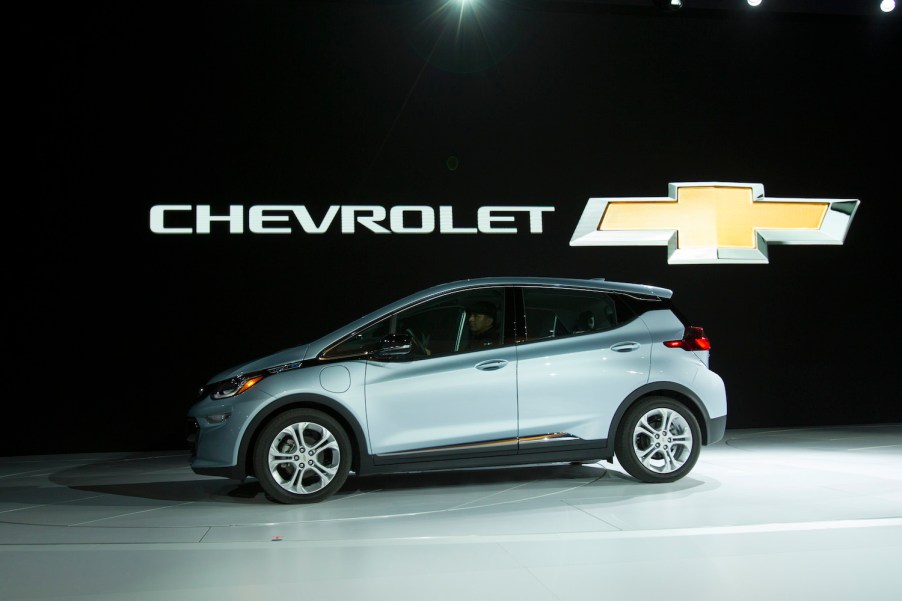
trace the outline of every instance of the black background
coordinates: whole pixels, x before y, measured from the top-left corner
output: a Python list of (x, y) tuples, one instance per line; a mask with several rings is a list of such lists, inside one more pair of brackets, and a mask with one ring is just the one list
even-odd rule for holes
[[(256, 1), (42, 4), (14, 23), (20, 37), (7, 94), (22, 105), (7, 115), (14, 131), (25, 133), (11, 181), (26, 184), (7, 197), (7, 347), (11, 353), (0, 454), (183, 449), (183, 420), (199, 385), (235, 363), (306, 341), (405, 294), (443, 281), (490, 275), (601, 277), (670, 287), (677, 305), (713, 339), (712, 366), (727, 382), (730, 428), (902, 422), (896, 378), (899, 167), (899, 15), (751, 10), (738, 1), (735, 10), (693, 9), (667, 13), (639, 3), (625, 6), (580, 2), (482, 1), (475, 11), (437, 2), (284, 2)], [(843, 246), (771, 246), (767, 265), (668, 265), (664, 247), (569, 247), (574, 227), (590, 196), (666, 196), (668, 183), (690, 181), (761, 182), (768, 197), (859, 198), (862, 203)], [(457, 224), (471, 227), (481, 205), (548, 205), (543, 234), (530, 234), (523, 219), (517, 236), (358, 234), (229, 235), (223, 226), (207, 236), (151, 234), (148, 211), (156, 204), (209, 204), (220, 214), (231, 204), (304, 204), (318, 217), (332, 204), (454, 205)]]

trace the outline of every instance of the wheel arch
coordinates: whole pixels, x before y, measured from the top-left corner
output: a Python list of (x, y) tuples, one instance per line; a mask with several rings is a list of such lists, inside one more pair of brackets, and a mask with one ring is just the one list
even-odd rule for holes
[(707, 446), (709, 438), (709, 427), (710, 417), (701, 399), (692, 391), (686, 387), (677, 383), (664, 381), (651, 382), (633, 391), (619, 406), (614, 415), (609, 428), (608, 437), (609, 442), (615, 440), (623, 417), (630, 407), (642, 399), (652, 396), (662, 396), (667, 397), (686, 406), (693, 414), (697, 421), (702, 435), (702, 444)]
[(309, 393), (285, 396), (268, 405), (253, 418), (246, 429), (239, 446), (236, 469), (245, 477), (253, 476), (253, 451), (260, 432), (269, 422), (286, 411), (294, 409), (315, 409), (327, 414), (338, 421), (348, 434), (352, 449), (351, 471), (359, 471), (362, 446), (367, 444), (363, 428), (350, 411), (340, 403), (328, 397)]

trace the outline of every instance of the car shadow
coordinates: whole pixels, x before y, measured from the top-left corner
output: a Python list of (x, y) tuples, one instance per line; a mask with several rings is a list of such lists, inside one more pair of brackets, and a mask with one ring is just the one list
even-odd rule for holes
[[(205, 503), (272, 504), (259, 483), (253, 477), (243, 482), (221, 478), (198, 476), (190, 470), (187, 454), (152, 455), (134, 454), (107, 460), (92, 460), (49, 473), (49, 480), (70, 490), (92, 493), (99, 496), (91, 499), (91, 504), (117, 504), (116, 496), (181, 503), (197, 502)], [(538, 494), (585, 484), (623, 487), (617, 495), (644, 495), (693, 488), (703, 483), (687, 478), (666, 486), (644, 484), (607, 463), (601, 462), (592, 464), (569, 463), (469, 469), (367, 476), (358, 476), (352, 473), (341, 489), (320, 504), (331, 504), (369, 493), (445, 489), (448, 493), (476, 486), (496, 487), (500, 485), (515, 487), (527, 484)], [(10, 486), (0, 493), (4, 500), (20, 503), (47, 503), (60, 502), (60, 494), (43, 488)]]
[[(116, 497), (126, 497), (186, 503), (193, 502), (269, 503), (255, 479), (242, 482), (221, 478), (195, 475), (190, 468), (190, 457), (186, 452), (175, 453), (140, 453), (122, 454), (106, 459), (89, 458), (76, 465), (69, 463), (63, 468), (51, 472), (47, 475), (51, 482), (73, 491), (79, 491), (102, 495), (91, 499), (92, 505), (117, 504)], [(58, 502), (59, 493), (50, 488), (43, 487), (26, 487), (18, 493), (14, 492), (15, 487), (8, 487), (0, 495), (4, 500), (22, 503), (43, 503)], [(105, 494), (111, 496), (107, 502), (104, 498)]]

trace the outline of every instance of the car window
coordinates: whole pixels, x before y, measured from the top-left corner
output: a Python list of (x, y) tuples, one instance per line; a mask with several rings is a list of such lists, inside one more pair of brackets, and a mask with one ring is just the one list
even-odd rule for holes
[(481, 288), (441, 297), (413, 307), (397, 314), (397, 332), (410, 335), (414, 343), (414, 351), (409, 358), (424, 356), (435, 357), (504, 344), (504, 288)]
[(611, 329), (634, 317), (634, 313), (615, 293), (562, 289), (524, 288), (523, 293), (525, 308), (526, 330), (526, 341), (537, 340), (597, 332)]
[(414, 345), (414, 354), (434, 356), (458, 352), (461, 330), (465, 327), (466, 313), (465, 307), (455, 303), (447, 304), (443, 303), (439, 306), (434, 306), (430, 304), (399, 314), (397, 320), (397, 332), (411, 335)]
[(411, 336), (413, 343), (411, 353), (395, 359), (407, 360), (435, 357), (504, 344), (504, 288), (481, 288), (444, 296), (419, 304), (389, 316), (362, 330), (324, 353), (323, 358), (338, 358), (365, 354), (379, 348), (382, 338), (389, 334), (402, 333)]
[(387, 335), (392, 332), (392, 319), (384, 319), (358, 332), (343, 342), (325, 351), (322, 356), (329, 359), (356, 356), (362, 355), (376, 350), (380, 347), (382, 339)]

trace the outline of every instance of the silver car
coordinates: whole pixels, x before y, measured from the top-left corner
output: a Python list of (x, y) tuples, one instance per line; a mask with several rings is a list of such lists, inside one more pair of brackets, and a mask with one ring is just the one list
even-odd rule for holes
[(702, 329), (682, 318), (671, 302), (672, 291), (658, 287), (591, 279), (501, 277), (464, 280), (428, 288), (369, 314), (317, 340), (235, 367), (208, 380), (188, 415), (193, 472), (242, 480), (254, 476), (271, 500), (284, 503), (320, 502), (340, 489), (352, 471), (356, 476), (441, 469), (563, 462), (617, 461), (632, 476), (642, 482), (670, 482), (685, 476), (696, 463), (701, 447), (723, 438), (728, 408), (723, 380), (709, 368), (710, 343)]

